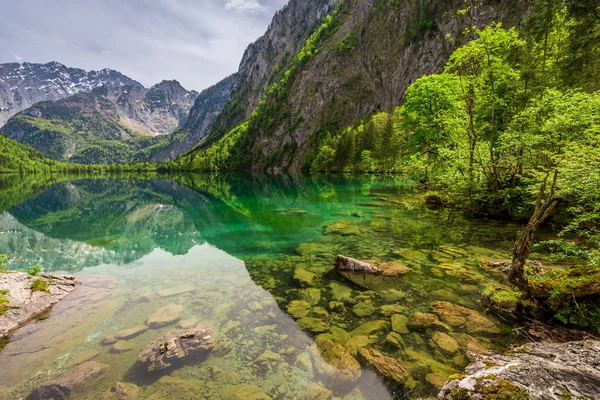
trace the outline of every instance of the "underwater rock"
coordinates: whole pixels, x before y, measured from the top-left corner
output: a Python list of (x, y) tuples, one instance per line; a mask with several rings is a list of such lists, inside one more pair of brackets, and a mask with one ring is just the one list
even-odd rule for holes
[(329, 315), (329, 313), (325, 308), (321, 307), (313, 307), (310, 311), (309, 315), (315, 317), (326, 319)]
[(408, 308), (397, 304), (389, 304), (387, 305), (382, 305), (379, 310), (380, 314), (384, 315), (385, 316), (390, 316), (394, 314), (400, 314), (406, 312)]
[(234, 346), (234, 342), (232, 340), (228, 339), (222, 339), (217, 342), (213, 349), (211, 353), (211, 356), (221, 357), (227, 354), (232, 350)]
[(307, 288), (309, 289), (304, 289), (299, 291), (299, 295), (301, 299), (309, 303), (314, 306), (318, 304), (321, 298), (321, 292), (319, 289), (315, 288)]
[(327, 254), (331, 254), (332, 250), (329, 246), (323, 244), (313, 243), (303, 243), (296, 247), (296, 251), (299, 255), (304, 256), (314, 256)]
[(458, 373), (458, 371), (448, 365), (442, 363), (433, 359), (431, 355), (427, 353), (415, 350), (411, 348), (406, 348), (405, 353), (408, 357), (408, 358), (414, 362), (426, 365), (431, 371), (438, 374), (443, 376), (447, 376)]
[(343, 302), (334, 301), (330, 301), (329, 304), (329, 309), (334, 312), (342, 312), (345, 310), (345, 306)]
[(302, 268), (299, 268), (295, 270), (293, 278), (298, 281), (301, 285), (306, 286), (313, 286), (316, 275), (313, 273)]
[(179, 320), (183, 314), (184, 309), (183, 305), (172, 303), (159, 309), (154, 313), (149, 316), (146, 322), (146, 325), (153, 329), (167, 325), (171, 324)]
[[(10, 271), (5, 273), (0, 274), (0, 290), (7, 291), (5, 296), (8, 300), (8, 304), (4, 315), (0, 316), (0, 338), (8, 337), (12, 332), (28, 323), (37, 316), (47, 312), (58, 302), (75, 290), (77, 283), (74, 276), (68, 275), (60, 275), (40, 274), (33, 276), (27, 273)], [(31, 285), (36, 279), (41, 279), (47, 282), (48, 286), (48, 291), (33, 291), (30, 289)]]
[(483, 347), (479, 340), (472, 336), (464, 333), (450, 333), (450, 336), (456, 340), (464, 351), (471, 353), (484, 354), (488, 354), (490, 351)]
[(493, 322), (476, 311), (444, 301), (436, 301), (438, 302), (433, 302), (431, 306), (434, 313), (437, 314), (442, 321), (453, 327), (465, 328), (468, 333), (483, 333), (496, 334), (501, 332), (500, 328)]
[(436, 315), (428, 313), (415, 312), (409, 320), (406, 325), (409, 329), (414, 330), (420, 330), (432, 328), (441, 329), (447, 332), (451, 332), (452, 328), (448, 325), (440, 321)]
[(269, 350), (266, 350), (258, 356), (254, 361), (255, 364), (268, 364), (272, 362), (279, 362), (283, 360), (282, 356), (279, 354)]
[(88, 350), (78, 354), (68, 359), (68, 360), (62, 367), (67, 369), (91, 360), (97, 357), (100, 353), (97, 351), (92, 350)]
[(314, 333), (318, 333), (327, 332), (328, 330), (326, 323), (322, 320), (318, 318), (312, 317), (303, 317), (295, 321), (300, 329), (307, 330)]
[(198, 325), (196, 327), (181, 331), (167, 334), (149, 344), (138, 356), (138, 362), (147, 365), (147, 371), (152, 371), (161, 370), (169, 367), (173, 364), (191, 355), (200, 352), (208, 352), (214, 347), (213, 340), (213, 333), (211, 328), (205, 325)]
[(299, 318), (307, 316), (310, 312), (311, 306), (309, 303), (303, 300), (292, 300), (288, 305), (287, 310), (288, 314), (289, 314), (295, 318)]
[(439, 395), (438, 399), (455, 400), (462, 398), (488, 398), (503, 393), (505, 398), (519, 398), (535, 400), (558, 400), (569, 398), (600, 399), (600, 342), (595, 340), (586, 340), (566, 343), (547, 343), (543, 342), (526, 344), (505, 355), (475, 356), (473, 361), (466, 369), (466, 374), (445, 384)]
[(312, 372), (313, 368), (313, 364), (312, 363), (310, 354), (308, 352), (304, 352), (304, 353), (299, 354), (296, 359), (296, 365), (301, 369), (307, 372)]
[(419, 264), (425, 263), (428, 259), (428, 254), (419, 250), (412, 249), (408, 248), (401, 248), (392, 252), (405, 260), (409, 262), (413, 262)]
[(430, 373), (426, 375), (425, 380), (437, 390), (441, 390), (447, 381), (447, 379), (440, 375), (435, 373)]
[(390, 290), (386, 290), (379, 292), (379, 294), (385, 302), (392, 303), (400, 301), (406, 297), (406, 295), (403, 291), (396, 289), (388, 289)]
[(405, 334), (411, 333), (410, 332), (407, 327), (408, 319), (406, 316), (399, 314), (394, 314), (391, 318), (391, 324), (392, 330), (398, 333)]
[(223, 400), (272, 400), (272, 398), (265, 393), (262, 389), (257, 386), (248, 384), (240, 384), (238, 385), (225, 387), (221, 392), (221, 396)]
[(127, 352), (133, 349), (133, 345), (129, 342), (124, 340), (120, 340), (115, 343), (111, 346), (110, 352), (113, 353), (118, 354)]
[(43, 386), (34, 390), (27, 396), (26, 400), (68, 400), (76, 393), (84, 391), (88, 384), (104, 375), (108, 371), (108, 366), (94, 361), (89, 361), (75, 367), (62, 376)]
[(263, 308), (260, 302), (256, 301), (253, 301), (248, 304), (248, 309), (251, 311), (258, 311), (263, 309)]
[(179, 328), (183, 329), (187, 329), (192, 327), (196, 325), (200, 322), (197, 318), (187, 318), (189, 319), (181, 320), (179, 321), (177, 325)]
[(152, 385), (156, 390), (168, 394), (169, 398), (177, 399), (190, 398), (196, 397), (204, 385), (204, 382), (198, 379), (184, 379), (167, 375), (165, 375)]
[(338, 255), (335, 260), (335, 266), (339, 273), (347, 279), (360, 286), (369, 289), (382, 288), (395, 282), (393, 279), (412, 271), (412, 269), (398, 263), (374, 261), (375, 260), (362, 261), (353, 259), (342, 255)]
[(360, 230), (356, 226), (352, 225), (352, 222), (347, 220), (341, 220), (332, 223), (326, 226), (324, 231), (325, 235), (332, 235), (351, 236), (360, 234)]
[(329, 339), (325, 339), (321, 340), (317, 339), (317, 345), (319, 350), (320, 358), (318, 354), (313, 354), (313, 362), (317, 372), (322, 375), (327, 376), (335, 381), (355, 383), (360, 377), (362, 373), (360, 365), (356, 359), (342, 346)]
[(431, 342), (433, 345), (438, 347), (448, 353), (453, 354), (459, 351), (460, 346), (458, 342), (453, 338), (447, 334), (442, 332), (437, 331), (432, 335)]
[(370, 346), (376, 342), (376, 340), (372, 339), (369, 336), (360, 335), (356, 336), (352, 336), (344, 345), (347, 351), (353, 356), (357, 355), (359, 349)]
[(141, 334), (145, 332), (148, 328), (147, 326), (143, 325), (138, 325), (138, 326), (128, 329), (119, 331), (113, 334), (114, 338), (118, 340), (128, 340)]
[(388, 321), (380, 320), (371, 320), (373, 321), (368, 321), (364, 323), (352, 331), (350, 332), (350, 336), (365, 335), (370, 335), (378, 332), (379, 331), (387, 329), (389, 325)]
[(345, 330), (341, 328), (336, 326), (332, 326), (330, 329), (331, 335), (332, 335), (331, 339), (335, 342), (342, 345), (346, 343), (350, 337), (350, 334)]
[(303, 398), (305, 400), (330, 400), (332, 397), (332, 392), (321, 385), (322, 384), (312, 382), (308, 384)]
[(361, 302), (352, 307), (352, 309), (353, 313), (359, 317), (363, 317), (373, 315), (375, 312), (375, 308), (371, 300), (367, 300), (362, 302)]
[(387, 356), (372, 348), (368, 349), (362, 348), (358, 350), (359, 357), (373, 368), (380, 374), (385, 377), (393, 380), (401, 384), (407, 384), (412, 378), (406, 367), (397, 359)]
[(102, 400), (135, 400), (139, 398), (141, 390), (137, 385), (130, 383), (121, 382), (117, 382), (109, 389), (102, 395)]
[(406, 346), (403, 339), (401, 335), (396, 332), (389, 332), (386, 336), (385, 341), (387, 344), (398, 350), (403, 349), (406, 347)]
[(334, 300), (340, 302), (342, 302), (348, 299), (352, 296), (352, 289), (347, 286), (344, 285), (337, 282), (332, 282), (328, 284), (332, 291), (332, 295)]

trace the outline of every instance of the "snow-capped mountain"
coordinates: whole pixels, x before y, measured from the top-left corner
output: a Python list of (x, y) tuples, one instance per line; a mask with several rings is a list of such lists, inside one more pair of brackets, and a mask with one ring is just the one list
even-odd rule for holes
[(117, 88), (125, 86), (138, 87), (144, 89), (140, 83), (114, 70), (108, 69), (97, 71), (87, 71), (76, 68), (70, 68), (58, 62), (51, 62), (44, 64), (26, 63), (12, 63), (0, 64), (0, 126), (4, 125), (10, 117), (36, 103), (43, 101), (61, 99), (77, 93), (88, 92), (101, 86), (112, 88)]

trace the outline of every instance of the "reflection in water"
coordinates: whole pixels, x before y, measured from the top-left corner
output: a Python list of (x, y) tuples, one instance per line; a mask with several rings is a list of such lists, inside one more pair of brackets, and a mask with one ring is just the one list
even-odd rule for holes
[[(34, 188), (1, 183), (0, 201), (7, 211), (0, 215), (0, 251), (9, 254), (10, 268), (22, 269), (39, 262), (46, 270), (77, 272), (86, 287), (54, 308), (49, 319), (20, 330), (0, 357), (0, 368), (11, 370), (0, 378), (0, 390), (10, 398), (26, 395), (33, 389), (90, 362), (111, 366), (96, 377), (72, 388), (72, 397), (95, 398), (120, 380), (138, 384), (141, 398), (235, 398), (253, 391), (275, 398), (301, 398), (308, 389), (310, 399), (329, 392), (352, 399), (408, 395), (412, 398), (433, 394), (450, 374), (460, 372), (467, 362), (466, 349), (501, 347), (512, 340), (509, 328), (484, 316), (478, 302), (482, 285), (501, 276), (487, 269), (485, 259), (506, 257), (518, 225), (489, 221), (469, 221), (446, 209), (430, 210), (419, 207), (411, 183), (400, 179), (325, 177), (260, 177), (184, 175), (166, 177), (82, 179), (57, 179), (47, 188), (37, 181)], [(135, 373), (137, 354), (160, 334), (201, 321), (208, 323), (216, 333), (218, 351), (175, 368), (151, 375)], [(332, 270), (336, 253), (356, 258), (401, 263), (412, 272), (391, 280), (347, 280)], [(389, 358), (385, 362), (408, 369), (408, 380), (380, 373), (376, 376), (364, 369), (358, 384), (322, 360), (313, 338), (326, 358), (339, 366), (354, 362), (354, 357), (369, 365), (360, 349), (372, 348)], [(164, 327), (145, 329), (146, 318), (168, 304), (183, 313)], [(106, 339), (116, 332), (141, 326), (139, 335), (112, 344)], [(450, 323), (449, 311), (467, 315), (460, 324)], [(430, 323), (416, 321), (413, 312), (425, 313)], [(18, 205), (3, 196), (25, 200)]]

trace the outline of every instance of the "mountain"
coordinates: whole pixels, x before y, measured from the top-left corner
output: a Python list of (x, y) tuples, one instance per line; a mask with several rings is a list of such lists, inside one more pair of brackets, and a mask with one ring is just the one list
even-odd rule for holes
[(380, 0), (355, 0), (342, 2), (332, 11), (336, 2), (291, 0), (287, 6), (275, 16), (266, 34), (248, 48), (235, 77), (230, 100), (198, 148), (176, 162), (176, 167), (184, 169), (284, 169), (299, 170), (309, 163), (321, 135), (333, 134), (365, 117), (401, 104), (408, 86), (421, 76), (441, 71), (451, 52), (474, 37), (464, 29), (474, 26), (484, 27), (495, 21), (502, 22), (507, 26), (517, 25), (527, 9), (527, 1), (482, 1), (471, 7), (462, 0), (403, 2)]
[(188, 91), (176, 81), (164, 81), (148, 89), (140, 85), (102, 86), (57, 100), (39, 102), (12, 117), (0, 130), (3, 135), (29, 146), (45, 154), (52, 159), (90, 164), (103, 163), (122, 163), (134, 161), (145, 161), (151, 157), (152, 150), (147, 148), (164, 143), (170, 143), (170, 138), (152, 137), (167, 134), (185, 124), (189, 111), (198, 95), (196, 91)]
[(190, 110), (181, 132), (174, 135), (173, 139), (169, 145), (152, 156), (153, 161), (171, 160), (180, 155), (190, 150), (200, 142), (228, 102), (234, 77), (233, 75), (226, 78), (201, 92), (197, 97), (193, 106)]
[(81, 69), (68, 67), (57, 62), (51, 62), (44, 64), (26, 63), (10, 63), (0, 64), (0, 127), (12, 116), (38, 102), (64, 98), (77, 93), (88, 92), (97, 87), (104, 86), (111, 88), (116, 88), (124, 86), (143, 87), (140, 83), (114, 70), (108, 69), (87, 72)]

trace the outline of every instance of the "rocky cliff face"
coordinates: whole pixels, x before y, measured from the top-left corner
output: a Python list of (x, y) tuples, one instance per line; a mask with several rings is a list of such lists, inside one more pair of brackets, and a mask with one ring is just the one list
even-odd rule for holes
[(12, 63), (0, 64), (0, 127), (12, 116), (36, 103), (43, 101), (61, 99), (77, 93), (88, 92), (95, 88), (102, 86), (113, 88), (125, 86), (142, 87), (140, 83), (114, 70), (108, 69), (87, 72), (81, 69), (67, 67), (57, 62), (51, 62), (46, 64), (26, 63)]
[[(233, 77), (228, 103), (221, 114), (215, 121), (210, 130), (210, 138), (217, 138), (222, 135), (249, 116), (263, 97), (268, 86), (276, 80), (279, 74), (284, 72), (286, 64), (302, 47), (305, 41), (320, 23), (323, 18), (333, 11), (338, 0), (290, 0), (286, 6), (276, 13), (266, 33), (253, 43), (249, 45), (244, 54), (237, 73)], [(190, 133), (195, 133), (195, 127)]]
[[(513, 26), (519, 23), (528, 6), (527, 0), (500, 1), (488, 0), (476, 2), (459, 0), (439, 1), (400, 2), (385, 0), (340, 0), (337, 5), (336, 28), (333, 33), (319, 40), (318, 48), (309, 54), (309, 60), (297, 68), (278, 93), (267, 100), (266, 114), (251, 124), (243, 141), (245, 149), (236, 149), (236, 154), (246, 154), (249, 159), (244, 164), (258, 170), (300, 169), (314, 147), (318, 133), (334, 133), (363, 118), (379, 111), (388, 110), (400, 104), (409, 85), (423, 75), (440, 72), (452, 51), (474, 37), (464, 29), (473, 26), (482, 28), (493, 22), (502, 22), (506, 26)], [(305, 15), (306, 22), (303, 26), (303, 32), (311, 32), (322, 16), (333, 8), (334, 2), (312, 2), (300, 4), (292, 0), (289, 5), (275, 17), (266, 35), (248, 48), (233, 85), (231, 102), (227, 105), (211, 131), (211, 139), (199, 145), (199, 151), (213, 142), (231, 126), (225, 122), (238, 122), (253, 110), (265, 93), (264, 89), (269, 83), (279, 81), (290, 65), (284, 66), (289, 54), (303, 47), (305, 36), (296, 34), (292, 16)]]

